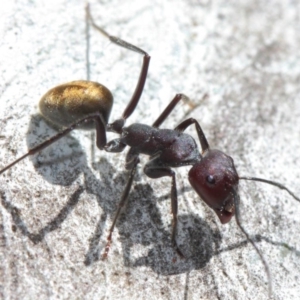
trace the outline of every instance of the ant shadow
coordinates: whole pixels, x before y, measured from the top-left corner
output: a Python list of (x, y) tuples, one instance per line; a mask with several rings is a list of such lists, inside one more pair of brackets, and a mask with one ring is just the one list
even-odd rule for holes
[[(78, 140), (71, 135), (67, 135), (41, 151), (38, 154), (28, 157), (33, 164), (37, 173), (41, 175), (45, 180), (54, 185), (69, 186), (79, 177), (83, 170), (87, 165), (87, 159), (85, 153)], [(43, 142), (49, 137), (53, 136), (59, 132), (47, 122), (38, 114), (31, 116), (31, 118), (27, 133), (26, 140), (28, 149), (31, 149)]]
[[(170, 213), (166, 216), (170, 221), (167, 230), (163, 224), (161, 213), (156, 204), (157, 199), (152, 188), (148, 185), (137, 184), (130, 196), (130, 201), (126, 212), (123, 216), (123, 225), (119, 230), (122, 242), (124, 261), (127, 266), (135, 267), (148, 266), (155, 272), (162, 275), (170, 275), (184, 273), (188, 271), (203, 268), (211, 259), (215, 249), (219, 248), (221, 241), (221, 236), (217, 230), (213, 230), (207, 222), (193, 214), (179, 214), (178, 219), (178, 227), (177, 242), (180, 249), (184, 255), (184, 259), (180, 258), (174, 249), (171, 242), (171, 225), (172, 217)], [(130, 249), (134, 245), (142, 245), (147, 248), (145, 255), (134, 260), (131, 259)]]
[[(223, 252), (243, 247), (249, 244), (246, 240), (222, 249), (220, 248), (222, 236), (218, 230), (213, 230), (207, 222), (193, 214), (179, 214), (178, 221), (178, 246), (185, 255), (185, 259), (179, 259), (171, 243), (171, 213), (167, 216), (170, 220), (170, 227), (166, 230), (162, 222), (163, 217), (156, 203), (159, 201), (150, 185), (146, 184), (135, 184), (130, 194), (126, 212), (121, 215), (116, 225), (118, 229), (121, 243), (124, 263), (127, 266), (135, 268), (142, 266), (148, 266), (155, 272), (162, 275), (168, 275), (184, 273), (194, 270), (204, 268), (214, 255), (218, 255)], [(118, 202), (121, 195), (115, 191), (115, 185), (120, 183), (124, 188), (128, 175), (126, 171), (117, 173), (115, 168), (104, 158), (93, 165), (94, 170), (106, 175), (99, 180), (88, 166), (86, 156), (78, 141), (73, 136), (66, 136), (30, 159), (36, 171), (52, 184), (69, 186), (83, 173), (84, 183), (76, 189), (57, 215), (47, 224), (36, 233), (30, 231), (21, 216), (20, 210), (9, 201), (4, 192), (0, 192), (3, 207), (12, 215), (14, 231), (18, 230), (35, 244), (42, 242), (46, 235), (50, 232), (58, 229), (76, 206), (80, 199), (81, 194), (85, 192), (96, 196), (98, 205), (103, 210), (93, 234), (89, 240), (89, 247), (84, 260), (84, 265), (89, 266), (101, 259), (106, 239), (103, 243), (103, 231), (106, 221), (114, 216)], [(40, 116), (34, 115), (31, 120), (27, 137), (28, 148), (31, 148), (44, 140), (45, 134), (54, 135), (56, 131), (47, 125)], [(283, 246), (300, 256), (299, 252), (294, 248), (283, 243), (274, 242), (263, 236), (257, 235), (253, 238), (257, 242), (265, 241), (276, 246)], [(142, 246), (144, 255), (136, 259), (131, 257), (132, 248)], [(179, 191), (179, 195), (183, 192)]]

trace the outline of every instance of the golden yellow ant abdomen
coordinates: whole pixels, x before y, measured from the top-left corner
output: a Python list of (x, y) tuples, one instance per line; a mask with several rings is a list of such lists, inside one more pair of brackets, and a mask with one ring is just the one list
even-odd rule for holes
[[(106, 124), (107, 124), (113, 103), (113, 97), (110, 91), (103, 85), (96, 82), (81, 80), (79, 81), (74, 81), (60, 85), (48, 91), (41, 99), (39, 103), (39, 108), (42, 115), (46, 120), (56, 127), (66, 127), (90, 114), (97, 112), (100, 112)], [(82, 128), (87, 129), (93, 127), (93, 121), (84, 125)]]

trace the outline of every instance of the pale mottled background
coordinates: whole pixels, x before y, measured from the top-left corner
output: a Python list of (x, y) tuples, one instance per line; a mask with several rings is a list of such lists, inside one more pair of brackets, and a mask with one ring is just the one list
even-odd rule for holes
[[(234, 222), (222, 227), (214, 214), (198, 198), (189, 186), (185, 167), (177, 170), (179, 194), (179, 243), (187, 259), (172, 261), (176, 256), (170, 244), (171, 219), (169, 194), (170, 179), (150, 180), (143, 175), (141, 167), (131, 194), (126, 214), (120, 219), (113, 236), (114, 242), (107, 262), (100, 260), (111, 219), (127, 178), (123, 167), (125, 154), (111, 155), (96, 150), (93, 156), (89, 132), (76, 132), (33, 158), (25, 160), (0, 177), (1, 210), (0, 219), (0, 298), (7, 299), (249, 299), (265, 299), (267, 295), (267, 278), (260, 260)], [(92, 12), (98, 23), (111, 33), (134, 43), (149, 52), (152, 57), (148, 79), (140, 104), (128, 123), (139, 122), (150, 124), (178, 91), (187, 94), (196, 105), (193, 111), (183, 104), (169, 117), (164, 126), (171, 128), (187, 117), (193, 116), (199, 120), (212, 147), (220, 148), (234, 157), (239, 174), (260, 176), (283, 182), (299, 195), (300, 103), (300, 1), (263, 0), (223, 1), (198, 0), (130, 1), (92, 1)], [(1, 3), (0, 38), (0, 146), (2, 166), (54, 133), (37, 115), (37, 101), (49, 88), (68, 81), (86, 78), (85, 51), (85, 1), (34, 1), (24, 0)], [(242, 182), (241, 189), (243, 223), (251, 235), (262, 238), (257, 244), (267, 260), (272, 276), (274, 299), (299, 299), (300, 254), (299, 229), (300, 205), (284, 192), (260, 183)], [(111, 120), (119, 117), (134, 88), (142, 61), (139, 55), (117, 48), (95, 31), (91, 31), (91, 78), (110, 87), (116, 98)], [(196, 137), (192, 128), (189, 133)]]

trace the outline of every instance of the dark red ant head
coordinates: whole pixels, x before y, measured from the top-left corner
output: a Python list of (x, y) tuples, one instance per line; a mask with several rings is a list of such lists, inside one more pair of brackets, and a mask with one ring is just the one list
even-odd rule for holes
[(222, 224), (228, 223), (235, 213), (234, 198), (234, 194), (237, 189), (239, 178), (234, 165), (233, 159), (221, 151), (208, 149), (204, 154), (201, 160), (195, 164), (189, 172), (189, 180), (192, 186), (198, 194), (217, 214)]

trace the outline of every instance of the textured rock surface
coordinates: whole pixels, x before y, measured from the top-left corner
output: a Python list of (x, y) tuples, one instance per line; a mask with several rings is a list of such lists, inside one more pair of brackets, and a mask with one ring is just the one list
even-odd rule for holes
[[(186, 257), (185, 261), (178, 259), (170, 244), (171, 219), (169, 194), (170, 179), (150, 180), (143, 175), (141, 168), (132, 192), (126, 214), (120, 219), (113, 236), (113, 244), (107, 261), (100, 260), (109, 226), (127, 178), (123, 167), (124, 155), (108, 155), (96, 150), (93, 156), (89, 132), (76, 132), (33, 158), (25, 160), (0, 177), (1, 210), (0, 219), (0, 298), (9, 299), (151, 299), (265, 299), (267, 295), (267, 279), (262, 263), (234, 222), (222, 226), (214, 214), (198, 198), (188, 185), (186, 168), (176, 170), (179, 190), (179, 226), (178, 241)], [(98, 23), (111, 33), (134, 43), (149, 52), (152, 57), (147, 84), (139, 106), (128, 122), (142, 122), (150, 124), (176, 93), (183, 92), (196, 104), (194, 110), (183, 104), (169, 117), (164, 126), (170, 129), (184, 119), (193, 116), (199, 120), (212, 147), (222, 149), (233, 157), (240, 174), (258, 176), (282, 182), (299, 195), (300, 99), (300, 36), (299, 3), (295, 1), (238, 1), (129, 1), (92, 1), (92, 12)], [(0, 166), (4, 165), (30, 148), (55, 133), (37, 114), (37, 102), (48, 89), (65, 82), (86, 78), (84, 1), (24, 1), (1, 5), (0, 85), (1, 93), (0, 126)], [(242, 182), (241, 191), (243, 224), (251, 236), (259, 235), (261, 239), (257, 244), (268, 262), (272, 278), (274, 299), (299, 299), (299, 224), (300, 205), (284, 192), (260, 183)], [(115, 103), (111, 119), (119, 117), (133, 90), (142, 60), (140, 56), (116, 47), (95, 31), (91, 31), (91, 79), (103, 83), (113, 91)], [(189, 133), (197, 137), (192, 128)]]

